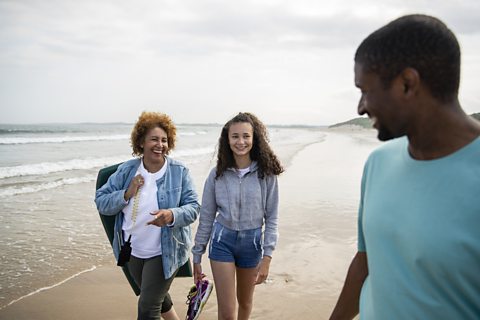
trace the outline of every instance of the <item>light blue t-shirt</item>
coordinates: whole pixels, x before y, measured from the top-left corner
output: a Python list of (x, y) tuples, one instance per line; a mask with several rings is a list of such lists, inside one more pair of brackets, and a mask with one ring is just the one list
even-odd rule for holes
[(373, 152), (366, 163), (363, 176), (358, 228), (358, 250), (367, 253), (369, 274), (363, 285), (360, 300), (360, 319), (370, 320), (381, 319), (480, 319), (480, 137), (451, 155), (430, 161), (413, 160), (408, 153), (408, 140), (404, 137), (389, 142)]

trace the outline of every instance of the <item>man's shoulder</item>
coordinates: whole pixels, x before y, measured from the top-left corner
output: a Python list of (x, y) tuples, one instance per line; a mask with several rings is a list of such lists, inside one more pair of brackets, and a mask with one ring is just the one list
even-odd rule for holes
[(374, 150), (371, 154), (373, 156), (389, 154), (393, 152), (398, 152), (405, 149), (408, 145), (408, 140), (406, 136), (401, 137), (393, 139), (386, 142), (385, 142)]

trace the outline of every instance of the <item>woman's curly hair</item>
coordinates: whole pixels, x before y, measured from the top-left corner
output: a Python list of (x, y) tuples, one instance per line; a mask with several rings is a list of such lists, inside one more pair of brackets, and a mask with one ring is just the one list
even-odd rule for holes
[(229, 129), (232, 124), (245, 122), (251, 124), (253, 129), (253, 144), (250, 152), (250, 156), (252, 160), (257, 162), (259, 169), (259, 177), (263, 179), (265, 175), (278, 175), (285, 171), (277, 157), (269, 146), (269, 142), (267, 130), (264, 124), (253, 114), (245, 112), (240, 112), (240, 113), (227, 122), (222, 129), (218, 144), (218, 152), (216, 172), (216, 178), (220, 177), (229, 168), (234, 168), (237, 166), (231, 148), (230, 148), (228, 135)]
[(174, 149), (176, 140), (176, 126), (168, 115), (162, 113), (154, 112), (147, 112), (142, 112), (132, 130), (131, 135), (131, 144), (133, 152), (132, 153), (133, 156), (139, 156), (143, 155), (143, 149), (141, 146), (144, 142), (146, 136), (149, 130), (153, 128), (158, 127), (162, 129), (166, 132), (167, 136), (168, 146), (168, 150), (164, 153), (167, 154)]

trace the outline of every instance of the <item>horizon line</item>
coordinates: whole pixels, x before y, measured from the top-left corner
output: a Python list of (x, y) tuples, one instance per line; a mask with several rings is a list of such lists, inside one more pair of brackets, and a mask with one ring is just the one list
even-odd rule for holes
[[(0, 123), (0, 125), (19, 125), (23, 126), (32, 125), (90, 125), (88, 124), (95, 125), (111, 125), (115, 124), (120, 125), (134, 125), (136, 122), (124, 122), (120, 121), (106, 122), (96, 122), (87, 121), (83, 122), (40, 122), (34, 123), (36, 122), (24, 123)], [(313, 128), (320, 127), (324, 127), (331, 126), (328, 124), (322, 124), (318, 125), (295, 123), (297, 124), (268, 124), (264, 124), (268, 127), (309, 127)], [(217, 123), (213, 122), (211, 123), (176, 123), (174, 122), (176, 126), (223, 126), (224, 124)]]

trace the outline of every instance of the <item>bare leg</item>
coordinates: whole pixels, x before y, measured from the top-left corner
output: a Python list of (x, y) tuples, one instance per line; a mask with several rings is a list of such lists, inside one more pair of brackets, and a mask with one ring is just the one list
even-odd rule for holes
[(177, 314), (173, 306), (172, 307), (169, 311), (161, 314), (161, 317), (166, 320), (180, 320), (180, 319)]
[(236, 268), (237, 276), (237, 298), (239, 306), (238, 315), (238, 320), (248, 320), (250, 316), (253, 306), (253, 298), (255, 286), (255, 282), (258, 271), (258, 268)]
[(235, 264), (226, 262), (221, 262), (210, 260), (212, 272), (214, 278), (218, 307), (218, 320), (234, 320), (235, 318), (236, 303), (235, 294)]

